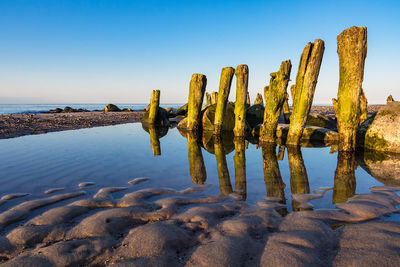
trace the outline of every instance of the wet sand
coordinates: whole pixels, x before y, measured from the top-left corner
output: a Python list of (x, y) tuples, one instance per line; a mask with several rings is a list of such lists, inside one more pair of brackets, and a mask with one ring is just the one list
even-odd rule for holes
[[(113, 193), (125, 190), (130, 186), (148, 180), (139, 178), (119, 187), (103, 188), (91, 196), (77, 186), (77, 192), (49, 195), (17, 204), (0, 214), (0, 261), (5, 266), (207, 266), (396, 266), (400, 261), (400, 223), (381, 220), (382, 216), (398, 211), (396, 205), (400, 204), (400, 198), (396, 192), (400, 187), (374, 186), (369, 194), (360, 194), (337, 206), (337, 209), (294, 212), (283, 217), (277, 212), (283, 205), (269, 200), (262, 201), (253, 206), (222, 196), (202, 196), (198, 194), (208, 189), (207, 185), (189, 188), (181, 191), (164, 188), (151, 188), (127, 193), (119, 199), (113, 199)], [(306, 202), (316, 196), (297, 197)], [(3, 201), (16, 201), (12, 198)]]
[[(0, 115), (0, 139), (10, 138), (27, 135), (40, 134), (50, 132), (87, 128), (99, 126), (104, 126), (128, 123), (139, 122), (144, 113), (143, 111), (125, 112), (103, 112), (83, 112), (61, 113), (20, 114), (12, 115)], [(310, 112), (314, 112), (329, 116), (334, 116), (334, 111), (332, 106), (313, 106)], [(371, 114), (379, 110), (382, 105), (370, 105), (368, 108), (368, 113)]]
[(105, 126), (128, 123), (139, 122), (144, 112), (143, 111), (123, 112), (82, 112), (60, 113), (21, 114), (9, 115), (0, 115), (0, 139), (10, 138), (27, 135), (40, 134), (50, 132), (94, 127), (101, 126)]

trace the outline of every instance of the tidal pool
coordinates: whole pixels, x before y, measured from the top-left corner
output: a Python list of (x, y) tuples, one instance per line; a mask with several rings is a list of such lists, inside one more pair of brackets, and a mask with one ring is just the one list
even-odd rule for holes
[(12, 193), (29, 193), (30, 195), (8, 201), (0, 206), (0, 212), (20, 202), (45, 196), (44, 191), (53, 188), (70, 192), (78, 190), (78, 184), (93, 181), (94, 185), (82, 188), (89, 194), (93, 194), (103, 187), (126, 187), (130, 190), (128, 182), (137, 177), (150, 177), (148, 181), (138, 184), (135, 189), (154, 187), (164, 187), (181, 190), (197, 184), (207, 184), (211, 186), (202, 195), (227, 195), (238, 201), (245, 201), (251, 204), (268, 200), (286, 204), (286, 208), (282, 208), (281, 212), (285, 213), (295, 210), (334, 208), (336, 203), (342, 203), (355, 194), (370, 192), (369, 187), (381, 185), (399, 186), (400, 163), (398, 156), (393, 155), (389, 157), (369, 154), (350, 156), (337, 153), (330, 147), (291, 147), (287, 148), (271, 145), (261, 147), (246, 140), (236, 140), (231, 136), (224, 135), (220, 140), (216, 140), (211, 135), (195, 136), (180, 133), (176, 128), (164, 129), (147, 128), (138, 123), (58, 132), (0, 140), (0, 197)]

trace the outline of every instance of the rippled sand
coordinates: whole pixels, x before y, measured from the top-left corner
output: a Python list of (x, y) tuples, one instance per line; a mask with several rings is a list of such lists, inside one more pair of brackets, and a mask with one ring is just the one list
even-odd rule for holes
[[(113, 193), (124, 190), (128, 187), (116, 187), (102, 188), (93, 196), (86, 195), (84, 191), (73, 192), (61, 194), (53, 189), (52, 195), (18, 204), (0, 214), (0, 259), (4, 266), (76, 266), (80, 265), (99, 266), (113, 265), (120, 266), (325, 266), (397, 266), (400, 261), (400, 223), (383, 221), (381, 217), (398, 211), (396, 205), (400, 204), (400, 198), (395, 191), (400, 188), (383, 186), (371, 188), (371, 193), (356, 195), (346, 203), (337, 205), (337, 209), (294, 212), (283, 218), (277, 211), (282, 205), (268, 199), (253, 206), (221, 196), (200, 196), (209, 187), (205, 185), (180, 191), (166, 188), (145, 189), (126, 194), (120, 199), (113, 199)], [(310, 200), (322, 195), (329, 189), (324, 188), (311, 195), (295, 195), (296, 199), (304, 205)], [(148, 177), (129, 181), (128, 186), (147, 181)], [(68, 198), (70, 203), (62, 205)], [(2, 202), (15, 200), (8, 198)]]

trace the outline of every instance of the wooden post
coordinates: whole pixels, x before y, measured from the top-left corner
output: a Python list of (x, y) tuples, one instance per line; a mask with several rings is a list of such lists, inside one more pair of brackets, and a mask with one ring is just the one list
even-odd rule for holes
[(392, 94), (391, 96), (390, 94), (387, 98), (386, 103), (387, 101), (387, 105), (388, 104), (394, 101)]
[(290, 60), (286, 61), (283, 61), (278, 72), (271, 73), (270, 85), (264, 88), (265, 109), (264, 114), (264, 120), (260, 130), (260, 142), (275, 142), (276, 130), (279, 118), (284, 101), (287, 88), (289, 80), (290, 80), (291, 64)]
[(335, 98), (333, 101), (338, 124), (339, 140), (339, 151), (354, 151), (356, 142), (356, 134), (359, 123), (360, 97), (364, 72), (364, 65), (367, 52), (367, 27), (352, 27), (343, 31), (337, 38), (339, 62), (340, 68), (340, 77), (337, 101)]
[(364, 92), (362, 88), (361, 87), (360, 102), (360, 117), (359, 124), (363, 123), (368, 117), (367, 106), (368, 104), (367, 99)]
[(226, 108), (230, 91), (232, 79), (235, 71), (234, 68), (230, 67), (226, 67), (222, 69), (221, 74), (217, 103), (214, 121), (214, 134), (220, 134), (221, 132), (223, 122), (226, 111)]
[(254, 105), (260, 105), (264, 106), (263, 98), (261, 94), (259, 93), (257, 93), (257, 96), (254, 102)]
[(148, 118), (149, 123), (154, 124), (156, 121), (156, 119), (159, 107), (160, 94), (160, 90), (153, 90), (152, 93), (150, 102), (149, 115), (149, 120)]
[(290, 109), (288, 103), (289, 94), (286, 91), (285, 95), (285, 99), (282, 107), (282, 111), (284, 118), (284, 120), (286, 124), (290, 123)]
[[(291, 194), (309, 194), (310, 190), (307, 173), (302, 156), (301, 150), (300, 146), (287, 146), (288, 160), (289, 164), (290, 174)], [(292, 206), (294, 211), (300, 210), (298, 202), (292, 200)]]
[(312, 105), (315, 90), (319, 73), (324, 51), (324, 41), (316, 38), (315, 43), (308, 43), (304, 49), (300, 59), (299, 69), (297, 74), (295, 87), (293, 89), (293, 108), (290, 120), (290, 126), (286, 143), (293, 145), (298, 145), (300, 141), (306, 121)]
[(247, 107), (251, 105), (249, 92), (247, 92), (246, 99), (246, 105)]
[(189, 91), (188, 111), (187, 122), (187, 130), (192, 131), (198, 131), (201, 124), (200, 113), (202, 105), (207, 82), (206, 76), (202, 74), (193, 74), (190, 82)]
[(337, 161), (337, 167), (335, 171), (333, 196), (332, 203), (343, 203), (347, 201), (351, 197), (355, 194), (356, 185), (355, 168), (355, 156), (354, 152), (339, 151)]
[(217, 163), (217, 169), (220, 187), (220, 190), (221, 194), (227, 196), (233, 192), (228, 169), (225, 152), (220, 138), (219, 136), (214, 136), (214, 151)]
[(240, 195), (242, 196), (241, 200), (246, 200), (246, 160), (245, 156), (246, 144), (244, 137), (235, 137), (234, 140), (235, 150), (235, 154), (233, 158), (234, 159), (235, 177), (235, 192)]
[(282, 179), (276, 154), (276, 143), (263, 143), (262, 146), (263, 168), (265, 185), (266, 185), (267, 197), (276, 197), (280, 199), (280, 203), (285, 204), (286, 200), (284, 190), (286, 186)]
[(211, 96), (207, 91), (206, 94), (206, 105), (211, 105)]
[(235, 112), (234, 110), (235, 115), (235, 119), (234, 136), (245, 136), (246, 132), (246, 102), (248, 86), (248, 75), (249, 73), (248, 66), (243, 64), (238, 66), (235, 71), (236, 80), (236, 93)]
[(211, 97), (211, 104), (216, 104), (217, 102), (218, 97), (218, 93), (216, 92), (212, 92)]
[(192, 178), (192, 182), (195, 184), (204, 184), (207, 178), (206, 170), (203, 157), (202, 154), (201, 148), (198, 142), (198, 137), (196, 132), (192, 132), (188, 131), (186, 134), (187, 138), (188, 148), (188, 153), (189, 165), (190, 175)]

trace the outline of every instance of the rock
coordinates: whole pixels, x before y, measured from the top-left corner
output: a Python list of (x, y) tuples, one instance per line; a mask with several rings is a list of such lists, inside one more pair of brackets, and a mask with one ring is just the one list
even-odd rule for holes
[(116, 105), (112, 104), (108, 104), (104, 109), (105, 112), (116, 112), (121, 111)]
[(358, 129), (357, 136), (357, 146), (362, 147), (369, 150), (376, 150), (386, 152), (400, 153), (400, 102), (394, 101), (381, 108), (375, 116), (371, 117), (361, 124)]
[(53, 113), (59, 113), (63, 112), (63, 109), (59, 108), (54, 108), (56, 109), (51, 109), (50, 112)]
[(257, 125), (262, 123), (263, 122), (264, 110), (264, 106), (261, 104), (254, 104), (247, 109), (246, 114), (246, 119), (249, 125), (253, 128)]
[(123, 109), (122, 110), (122, 111), (127, 112), (132, 112), (132, 109), (130, 108), (125, 108)]
[[(165, 127), (169, 125), (169, 116), (167, 111), (163, 108), (159, 107), (157, 112), (156, 119), (154, 125), (157, 126), (161, 126)], [(149, 123), (149, 112), (150, 112), (149, 110), (145, 112), (141, 120), (143, 124), (144, 123)]]
[[(214, 121), (217, 104), (212, 104), (205, 109), (203, 114), (202, 117), (202, 123), (203, 131), (214, 131)], [(233, 131), (235, 125), (235, 121), (234, 106), (228, 103), (226, 107), (226, 111), (224, 117), (222, 125), (222, 131)]]
[(64, 112), (68, 112), (67, 113), (71, 112), (75, 112), (76, 110), (68, 106), (67, 105), (64, 109)]
[(336, 121), (333, 119), (321, 114), (315, 113), (309, 113), (306, 123), (307, 126), (316, 126), (325, 128), (330, 129), (336, 129), (337, 127)]

